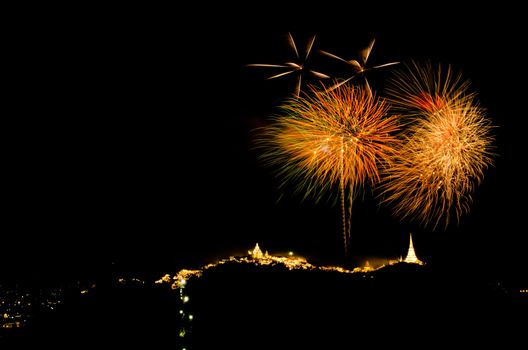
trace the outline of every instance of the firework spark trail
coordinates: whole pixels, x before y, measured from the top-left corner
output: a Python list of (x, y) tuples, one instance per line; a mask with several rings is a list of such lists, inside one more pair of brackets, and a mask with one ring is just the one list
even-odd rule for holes
[[(304, 197), (313, 196), (318, 200), (327, 192), (337, 187), (339, 192), (343, 223), (345, 250), (347, 254), (350, 235), (350, 222), (352, 202), (356, 192), (367, 180), (376, 184), (380, 179), (380, 168), (385, 166), (394, 154), (395, 144), (399, 141), (394, 135), (399, 129), (396, 117), (387, 115), (389, 107), (384, 101), (372, 95), (366, 88), (343, 85), (339, 88), (329, 91), (312, 88), (310, 93), (297, 99), (291, 99), (281, 107), (285, 115), (275, 117), (275, 123), (264, 130), (264, 136), (258, 143), (264, 150), (262, 157), (265, 162), (277, 168), (277, 175), (283, 178), (282, 185), (295, 180), (298, 184), (295, 190), (304, 193)], [(348, 203), (348, 219), (346, 207)]]
[(357, 76), (363, 75), (365, 85), (368, 91), (372, 93), (370, 86), (364, 74), (368, 71), (394, 65), (399, 64), (399, 62), (392, 62), (374, 66), (372, 67), (366, 67), (367, 62), (375, 42), (375, 39), (372, 39), (370, 43), (367, 47), (360, 51), (360, 60), (350, 59), (352, 60), (346, 60), (338, 56), (328, 52), (321, 50), (319, 51), (323, 54), (343, 62), (352, 67), (354, 71), (354, 74), (348, 78), (331, 86), (328, 90), (332, 90), (337, 88), (351, 80)]
[(401, 111), (406, 110), (411, 117), (405, 139), (382, 187), (382, 194), (385, 202), (392, 202), (394, 206), (394, 213), (403, 218), (415, 218), (424, 226), (431, 225), (435, 228), (443, 221), (446, 228), (454, 215), (458, 221), (461, 216), (469, 211), (473, 192), (484, 176), (484, 171), (492, 162), (492, 144), (491, 125), (485, 117), (483, 109), (476, 103), (474, 94), (468, 92), (469, 82), (461, 80), (460, 75), (453, 77), (452, 69), (434, 71), (429, 63), (424, 70), (414, 63), (407, 67), (408, 73), (398, 72), (390, 90), (392, 103)]
[(308, 41), (304, 56), (301, 59), (301, 57), (291, 33), (288, 33), (288, 42), (290, 46), (294, 52), (298, 63), (294, 62), (287, 62), (283, 64), (249, 64), (246, 66), (255, 67), (284, 68), (288, 69), (287, 71), (274, 75), (266, 79), (273, 79), (277, 78), (297, 72), (297, 76), (295, 92), (295, 96), (299, 97), (300, 95), (302, 80), (302, 76), (305, 70), (316, 77), (322, 79), (326, 79), (330, 77), (319, 72), (313, 70), (309, 70), (305, 68), (306, 62), (310, 54), (315, 40), (315, 36), (312, 36)]
[(387, 99), (391, 104), (395, 110), (411, 117), (422, 117), (427, 113), (432, 113), (445, 107), (458, 104), (466, 100), (469, 102), (475, 99), (476, 94), (469, 91), (470, 84), (468, 80), (462, 80), (462, 74), (455, 74), (450, 66), (444, 67), (440, 66), (435, 70), (430, 62), (425, 62), (424, 67), (413, 61), (405, 65), (404, 70), (397, 70), (393, 72), (394, 77), (388, 81), (387, 92), (389, 96)]

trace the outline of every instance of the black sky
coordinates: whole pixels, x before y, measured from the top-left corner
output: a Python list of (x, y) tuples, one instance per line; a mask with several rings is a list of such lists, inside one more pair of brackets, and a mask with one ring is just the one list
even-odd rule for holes
[[(342, 253), (338, 210), (323, 204), (301, 203), (300, 198), (286, 196), (277, 204), (279, 193), (270, 171), (259, 163), (252, 147), (251, 129), (265, 124), (280, 102), (293, 87), (291, 79), (265, 81), (266, 74), (243, 66), (248, 63), (279, 63), (291, 57), (284, 37), (289, 30), (300, 42), (317, 33), (316, 49), (324, 49), (350, 59), (373, 36), (377, 40), (370, 59), (372, 64), (395, 60), (429, 59), (459, 68), (471, 82), (496, 129), (497, 159), (476, 194), (472, 212), (447, 231), (430, 232), (409, 222), (398, 223), (384, 207), (379, 208), (367, 190), (364, 199), (355, 202), (352, 229), (353, 252), (360, 256), (396, 256), (406, 247), (406, 235), (412, 230), (425, 258), (450, 265), (452, 261), (463, 261), (499, 275), (513, 265), (518, 271), (526, 256), (524, 245), (526, 188), (522, 168), (526, 153), (526, 136), (524, 22), (516, 9), (482, 9), (441, 8), (420, 11), (419, 16), (397, 7), (380, 12), (378, 8), (347, 10), (329, 6), (295, 12), (291, 9), (223, 9), (210, 9), (207, 14), (194, 10), (128, 8), (72, 11), (68, 16), (50, 16), (17, 31), (8, 99), (12, 107), (5, 109), (7, 146), (4, 150), (4, 171), (2, 237), (3, 262), (0, 271), (6, 276), (42, 276), (53, 272), (88, 271), (103, 268), (112, 261), (134, 268), (161, 270), (241, 249), (258, 241), (271, 249), (291, 249), (328, 260)], [(381, 87), (385, 72), (372, 77), (374, 87)]]

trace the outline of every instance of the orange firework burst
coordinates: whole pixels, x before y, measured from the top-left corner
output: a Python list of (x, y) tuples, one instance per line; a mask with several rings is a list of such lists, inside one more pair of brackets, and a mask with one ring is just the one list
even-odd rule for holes
[(277, 117), (274, 125), (265, 130), (265, 136), (259, 144), (266, 149), (263, 157), (267, 163), (278, 166), (278, 174), (283, 177), (284, 181), (297, 180), (299, 184), (297, 188), (307, 196), (313, 195), (318, 199), (325, 192), (333, 188), (339, 188), (343, 225), (345, 252), (348, 252), (352, 203), (356, 190), (367, 181), (376, 183), (380, 180), (379, 169), (393, 156), (395, 145), (398, 141), (394, 133), (399, 130), (396, 117), (387, 115), (389, 107), (384, 101), (375, 97), (366, 88), (343, 85), (337, 89), (328, 91), (312, 88), (311, 93), (296, 99), (289, 100), (282, 108), (286, 115)]
[(458, 105), (465, 100), (469, 101), (474, 100), (475, 94), (469, 92), (469, 81), (463, 80), (461, 74), (455, 74), (449, 65), (445, 68), (439, 66), (436, 72), (433, 68), (431, 63), (427, 62), (424, 68), (414, 61), (405, 65), (405, 70), (398, 70), (394, 72), (394, 78), (388, 81), (387, 91), (390, 96), (388, 99), (391, 103), (394, 109), (405, 115), (420, 118), (425, 114), (434, 112), (453, 105)]
[(453, 215), (458, 221), (461, 215), (468, 212), (475, 187), (482, 181), (485, 169), (491, 164), (492, 146), (491, 126), (484, 115), (484, 110), (476, 103), (474, 94), (467, 93), (469, 83), (461, 80), (460, 74), (453, 78), (452, 69), (433, 71), (430, 63), (424, 70), (415, 64), (407, 66), (408, 72), (398, 72), (390, 90), (392, 102), (401, 110), (406, 110), (412, 117), (404, 141), (388, 173), (387, 180), (382, 187), (386, 202), (392, 202), (395, 206), (394, 213), (401, 217), (413, 217), (425, 226), (431, 224), (435, 227), (443, 220), (446, 228)]

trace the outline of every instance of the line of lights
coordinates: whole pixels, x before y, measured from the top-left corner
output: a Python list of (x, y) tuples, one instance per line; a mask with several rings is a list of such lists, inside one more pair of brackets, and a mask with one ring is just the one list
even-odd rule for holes
[(248, 251), (248, 256), (237, 257), (232, 256), (226, 259), (222, 259), (215, 263), (208, 264), (199, 269), (192, 270), (188, 269), (181, 269), (173, 278), (168, 273), (154, 283), (158, 284), (165, 283), (171, 283), (171, 289), (180, 289), (180, 297), (183, 303), (189, 302), (189, 297), (183, 295), (183, 290), (191, 278), (198, 278), (202, 277), (204, 271), (228, 263), (237, 263), (257, 265), (283, 265), (289, 270), (313, 270), (330, 271), (349, 274), (354, 273), (363, 273), (375, 271), (388, 265), (392, 265), (401, 262), (401, 260), (388, 260), (387, 263), (376, 267), (370, 266), (367, 260), (365, 266), (357, 267), (351, 270), (338, 266), (316, 266), (310, 263), (304, 258), (299, 256), (295, 256), (293, 252), (289, 251), (287, 256), (280, 256), (270, 255), (267, 251), (263, 254), (257, 242), (253, 250)]

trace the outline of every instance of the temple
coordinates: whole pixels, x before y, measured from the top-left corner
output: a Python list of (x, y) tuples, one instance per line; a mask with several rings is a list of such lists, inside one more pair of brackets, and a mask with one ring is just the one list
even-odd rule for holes
[(417, 258), (414, 248), (412, 238), (412, 234), (410, 234), (410, 242), (408, 250), (407, 255), (403, 261), (403, 262), (407, 263), (411, 263), (415, 264), (424, 265), (424, 262), (423, 262)]
[(248, 254), (254, 259), (270, 258), (269, 257), (269, 255), (267, 251), (265, 252), (267, 253), (263, 254), (258, 244), (258, 242), (253, 250), (254, 251), (248, 251)]

